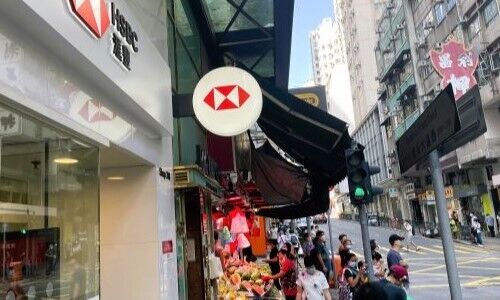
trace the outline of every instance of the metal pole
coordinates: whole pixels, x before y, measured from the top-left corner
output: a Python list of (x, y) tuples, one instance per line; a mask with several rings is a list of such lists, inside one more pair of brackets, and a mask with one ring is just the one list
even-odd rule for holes
[(333, 226), (331, 222), (331, 211), (329, 211), (328, 214), (328, 224), (329, 238), (330, 246), (332, 254), (332, 272), (334, 277), (334, 281), (336, 285), (336, 278), (335, 273), (336, 275), (335, 264), (335, 249), (333, 231)]
[(449, 218), (447, 210), (447, 205), (445, 196), (444, 185), (442, 177), (442, 172), (439, 160), (439, 156), (437, 150), (433, 150), (428, 157), (431, 168), (431, 175), (435, 193), (436, 204), (438, 215), (439, 225), (444, 255), (448, 278), (450, 292), (452, 300), (462, 300), (462, 296), (456, 260), (451, 231), (449, 224)]
[(368, 223), (367, 208), (366, 204), (359, 205), (360, 220), (362, 239), (364, 253), (365, 259), (365, 263), (367, 267), (369, 279), (371, 281), (375, 281), (374, 271), (372, 265), (372, 257), (371, 250), (369, 233), (368, 228)]

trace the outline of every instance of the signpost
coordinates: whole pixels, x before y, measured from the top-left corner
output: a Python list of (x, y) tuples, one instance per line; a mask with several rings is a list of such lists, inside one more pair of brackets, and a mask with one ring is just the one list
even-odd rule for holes
[(425, 157), (433, 150), (438, 148), (441, 144), (460, 130), (460, 122), (454, 97), (451, 85), (448, 85), (426, 109), (410, 128), (406, 131), (396, 143), (400, 165), (401, 173), (403, 173)]
[[(434, 197), (438, 215), (439, 223), (439, 227), (442, 239), (444, 256), (446, 265), (451, 296), (452, 300), (461, 300), (462, 297), (458, 272), (454, 250), (445, 195), (445, 191), (439, 159), (438, 149), (448, 139), (460, 131), (461, 127), (452, 86), (449, 84), (436, 98), (427, 108), (415, 122), (402, 136), (397, 142), (397, 148), (402, 174), (427, 155), (430, 166), (432, 181), (434, 188)], [(432, 193), (429, 193), (427, 200), (432, 199)]]

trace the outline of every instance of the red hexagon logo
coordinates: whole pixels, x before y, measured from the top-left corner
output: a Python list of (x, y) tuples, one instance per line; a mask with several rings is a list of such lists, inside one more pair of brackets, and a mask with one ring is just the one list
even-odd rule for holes
[(236, 109), (240, 107), (249, 99), (250, 95), (243, 88), (238, 85), (228, 85), (226, 86), (219, 86), (211, 89), (209, 93), (204, 97), (204, 102), (208, 105), (213, 109), (217, 111), (221, 110), (225, 110)]
[(85, 26), (92, 32), (95, 37), (100, 38), (105, 33), (108, 28), (110, 24), (110, 20), (107, 9), (106, 5), (105, 0), (68, 0), (72, 11)]

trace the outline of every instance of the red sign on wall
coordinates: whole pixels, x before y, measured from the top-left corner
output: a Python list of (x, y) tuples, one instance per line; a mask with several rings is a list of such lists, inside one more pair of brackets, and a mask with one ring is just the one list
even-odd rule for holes
[(173, 253), (173, 244), (172, 240), (168, 240), (166, 241), (162, 241), (162, 250), (163, 254)]
[(430, 50), (429, 55), (433, 66), (442, 78), (441, 83), (441, 87), (444, 88), (450, 83), (452, 84), (455, 100), (459, 99), (470, 89), (477, 84), (474, 74), (478, 64), (478, 55), (473, 51), (466, 49), (464, 44), (452, 39), (442, 45), (441, 50), (442, 51)]

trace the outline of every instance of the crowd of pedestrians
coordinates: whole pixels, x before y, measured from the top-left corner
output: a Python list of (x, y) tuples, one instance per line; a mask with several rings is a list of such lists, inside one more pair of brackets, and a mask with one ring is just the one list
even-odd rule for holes
[[(339, 235), (339, 245), (334, 254), (340, 258), (340, 269), (333, 274), (334, 257), (327, 247), (325, 233), (318, 228), (315, 232), (305, 233), (296, 242), (293, 238), (293, 231), (279, 230), (274, 224), (268, 233), (269, 258), (265, 261), (271, 265), (272, 275), (264, 280), (269, 280), (273, 279), (276, 286), (287, 299), (304, 300), (332, 300), (332, 293), (338, 293), (338, 300), (362, 300), (366, 299), (401, 300), (407, 299), (410, 283), (408, 272), (408, 264), (401, 255), (405, 239), (413, 237), (408, 234), (410, 230), (405, 223), (406, 237), (395, 234), (390, 235), (388, 242), (390, 249), (385, 259), (380, 253), (377, 241), (371, 239), (372, 266), (368, 265), (351, 251), (352, 242), (346, 234)], [(374, 280), (370, 280), (368, 276), (369, 267), (374, 270)], [(303, 258), (303, 267), (299, 262), (299, 256)], [(417, 245), (412, 245), (418, 250)], [(407, 242), (406, 247), (410, 247)], [(332, 290), (332, 286), (337, 288)]]

